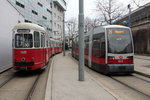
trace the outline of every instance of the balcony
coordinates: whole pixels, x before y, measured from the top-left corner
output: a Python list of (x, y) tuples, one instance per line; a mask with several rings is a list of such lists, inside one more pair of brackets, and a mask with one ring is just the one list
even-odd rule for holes
[(60, 6), (65, 12), (66, 10), (66, 4), (65, 0), (53, 0), (53, 2)]

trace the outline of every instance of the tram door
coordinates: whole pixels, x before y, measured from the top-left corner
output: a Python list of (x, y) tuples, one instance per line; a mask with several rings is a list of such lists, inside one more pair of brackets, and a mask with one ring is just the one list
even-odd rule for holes
[(47, 41), (45, 36), (46, 44), (45, 43), (46, 47), (45, 45), (46, 49), (46, 64), (48, 61), (49, 56), (48, 45), (48, 39)]
[(46, 59), (45, 55), (46, 57), (45, 52), (46, 51), (44, 47), (45, 47), (45, 37), (43, 33), (41, 35), (41, 45), (42, 51), (42, 55), (43, 61), (42, 59), (44, 65), (46, 63)]

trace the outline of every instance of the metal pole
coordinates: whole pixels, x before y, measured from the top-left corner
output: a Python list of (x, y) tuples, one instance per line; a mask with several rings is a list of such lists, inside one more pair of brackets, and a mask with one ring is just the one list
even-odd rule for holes
[(84, 0), (79, 0), (79, 81), (84, 81)]
[(65, 14), (64, 12), (63, 23), (63, 56), (65, 56)]
[(131, 27), (131, 5), (129, 3), (128, 7), (129, 11), (129, 20), (128, 27)]

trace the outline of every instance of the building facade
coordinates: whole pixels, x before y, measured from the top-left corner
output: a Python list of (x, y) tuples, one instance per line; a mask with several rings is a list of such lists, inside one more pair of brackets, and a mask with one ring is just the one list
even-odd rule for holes
[[(51, 37), (55, 38), (54, 36), (54, 32), (56, 32), (56, 31), (62, 34), (63, 25), (62, 22), (58, 24), (59, 23), (55, 23), (57, 24), (56, 28), (54, 22), (56, 22), (56, 21), (52, 21), (56, 18), (53, 17), (55, 12), (57, 17), (61, 22), (63, 20), (63, 16), (66, 6), (66, 2), (63, 0), (1, 0), (0, 7), (0, 13), (1, 11), (0, 18), (0, 44), (1, 48), (0, 57), (0, 68), (3, 66), (5, 66), (12, 63), (12, 30), (13, 28), (17, 23), (26, 22), (34, 23), (44, 27), (47, 31), (49, 33), (49, 37)], [(55, 7), (56, 5), (57, 7), (57, 8)], [(59, 35), (58, 37), (60, 37)], [(56, 8), (53, 8), (54, 7)], [(60, 21), (57, 21), (58, 22)]]
[(66, 13), (64, 13), (66, 10), (66, 2), (63, 0), (53, 0), (52, 6), (54, 7), (52, 7), (53, 13), (53, 29), (52, 27), (53, 31), (53, 38), (58, 40), (62, 40), (64, 28), (64, 22), (65, 24), (64, 19), (65, 16), (63, 15)]
[(44, 27), (46, 29), (50, 36), (52, 33), (52, 1), (50, 0), (6, 0), (24, 17), (24, 22), (29, 22), (37, 24)]

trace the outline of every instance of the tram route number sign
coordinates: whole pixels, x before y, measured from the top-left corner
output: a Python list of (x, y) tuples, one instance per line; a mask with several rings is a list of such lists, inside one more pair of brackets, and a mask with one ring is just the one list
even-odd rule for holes
[(28, 33), (31, 31), (28, 29), (18, 29), (17, 32), (21, 33), (19, 32)]
[(122, 34), (126, 32), (122, 30), (115, 30), (109, 29), (108, 32), (109, 35), (114, 34), (112, 33), (117, 34)]

